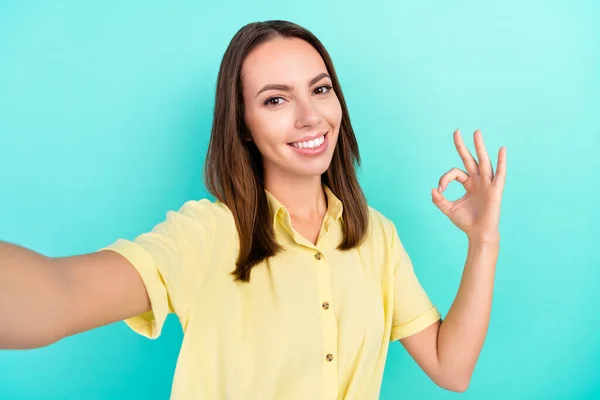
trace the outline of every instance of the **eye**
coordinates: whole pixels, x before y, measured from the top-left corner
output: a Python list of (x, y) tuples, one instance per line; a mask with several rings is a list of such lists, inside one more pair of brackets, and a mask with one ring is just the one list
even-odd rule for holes
[(264, 105), (267, 106), (277, 106), (283, 104), (283, 103), (285, 100), (281, 97), (276, 96), (274, 97), (269, 97), (269, 98), (265, 100)]
[(323, 85), (318, 87), (314, 90), (315, 94), (324, 94), (328, 92), (332, 89), (332, 86), (330, 85)]

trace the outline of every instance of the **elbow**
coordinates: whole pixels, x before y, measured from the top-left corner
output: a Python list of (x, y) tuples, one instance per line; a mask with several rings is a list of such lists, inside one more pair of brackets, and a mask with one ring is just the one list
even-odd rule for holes
[(468, 388), (470, 383), (470, 381), (465, 381), (463, 382), (458, 382), (450, 386), (446, 387), (447, 390), (454, 392), (461, 393), (465, 392)]
[(464, 377), (450, 377), (437, 381), (436, 384), (440, 387), (449, 391), (460, 393), (466, 392), (469, 387), (471, 379), (471, 376), (466, 376)]

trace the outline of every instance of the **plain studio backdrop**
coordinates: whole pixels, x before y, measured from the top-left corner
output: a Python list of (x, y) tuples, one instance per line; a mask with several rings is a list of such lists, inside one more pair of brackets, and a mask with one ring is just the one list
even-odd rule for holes
[[(248, 2), (70, 1), (36, 2), (0, 1), (0, 238), (55, 257), (94, 251), (121, 237), (131, 239), (165, 219), (166, 211), (177, 209), (187, 200), (208, 196), (202, 181), (202, 168), (209, 137), (218, 67), (228, 42), (242, 25), (258, 20), (287, 19), (305, 26), (321, 39), (332, 55), (345, 94), (363, 158), (360, 180), (370, 204), (393, 220), (432, 301), (445, 316), (456, 293), (466, 257), (467, 239), (431, 202), (431, 190), (445, 171), (462, 165), (453, 144), (452, 133), (458, 127), (472, 152), (474, 129), (481, 129), (495, 167), (499, 147), (506, 144), (508, 169), (501, 218), (501, 243), (490, 329), (468, 392), (460, 395), (435, 387), (399, 343), (391, 343), (380, 398), (447, 399), (591, 399), (600, 397), (600, 291), (598, 147), (600, 143), (600, 4), (595, 1), (344, 1)], [(176, 317), (171, 316), (157, 342), (138, 336), (120, 322), (66, 339), (36, 351), (0, 351), (0, 399), (168, 399), (182, 334)], [(452, 200), (462, 195), (462, 188), (454, 181), (447, 194)]]

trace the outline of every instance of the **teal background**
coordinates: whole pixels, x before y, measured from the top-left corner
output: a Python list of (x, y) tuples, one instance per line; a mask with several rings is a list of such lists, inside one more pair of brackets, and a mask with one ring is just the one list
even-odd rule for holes
[[(471, 150), (473, 130), (481, 129), (495, 166), (498, 147), (507, 145), (508, 171), (501, 220), (502, 238), (490, 329), (468, 392), (457, 395), (434, 386), (398, 342), (391, 344), (381, 394), (381, 399), (600, 399), (600, 293), (598, 160), (600, 101), (600, 3), (593, 1), (359, 1), (247, 2), (71, 1), (35, 2), (2, 0), (0, 10), (0, 239), (17, 243), (53, 257), (91, 252), (121, 237), (132, 238), (160, 222), (168, 210), (179, 208), (187, 199), (207, 196), (202, 183), (202, 167), (208, 142), (218, 64), (230, 39), (242, 25), (256, 20), (288, 19), (307, 27), (321, 39), (331, 53), (341, 81), (363, 157), (360, 179), (370, 203), (394, 221), (430, 299), (446, 314), (457, 291), (468, 246), (464, 235), (431, 203), (430, 191), (444, 172), (461, 164), (452, 142), (452, 131), (460, 127)], [(172, 315), (158, 341), (146, 340), (119, 323), (71, 337), (43, 349), (0, 352), (0, 399), (168, 399), (182, 331)], [(462, 196), (459, 184), (450, 185), (449, 198)]]

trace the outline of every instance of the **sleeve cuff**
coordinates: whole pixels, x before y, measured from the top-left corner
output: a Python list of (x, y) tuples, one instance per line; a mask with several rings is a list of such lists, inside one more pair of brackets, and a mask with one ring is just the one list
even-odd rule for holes
[(161, 278), (154, 264), (152, 257), (137, 244), (134, 242), (122, 239), (118, 239), (116, 242), (99, 250), (110, 250), (118, 253), (127, 259), (134, 267), (142, 279), (146, 288), (151, 304), (151, 310), (139, 315), (123, 320), (132, 330), (141, 335), (153, 339), (159, 337), (163, 326), (169, 312), (167, 294)]
[(441, 315), (435, 306), (430, 309), (424, 313), (412, 320), (404, 324), (392, 327), (390, 341), (394, 341), (405, 338), (421, 331), (428, 327), (440, 319), (441, 319)]

